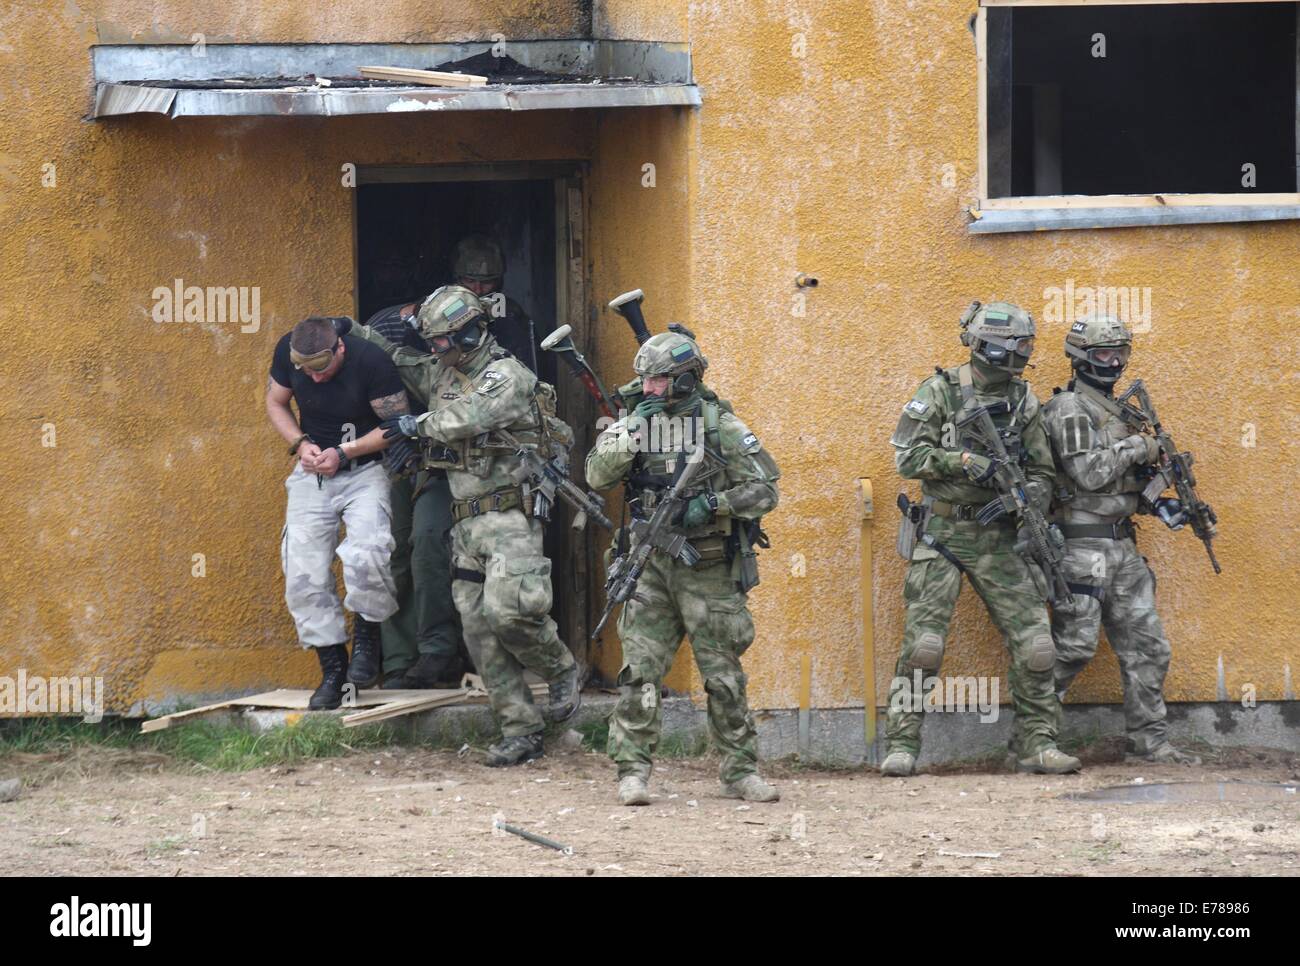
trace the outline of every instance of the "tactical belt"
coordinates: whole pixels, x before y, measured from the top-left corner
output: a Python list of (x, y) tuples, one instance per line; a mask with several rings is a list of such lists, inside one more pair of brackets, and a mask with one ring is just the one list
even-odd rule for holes
[(531, 511), (531, 501), (525, 499), (520, 487), (510, 487), (473, 499), (452, 501), (451, 508), (453, 523), (457, 523), (465, 519), (478, 516), (488, 512), (500, 512), (518, 508), (528, 516)]
[(982, 507), (978, 505), (960, 504), (955, 504), (935, 499), (931, 502), (930, 506), (933, 513), (947, 519), (962, 521), (968, 521), (975, 520), (978, 513)]
[(1092, 596), (1100, 602), (1104, 602), (1104, 592), (1102, 588), (1097, 586), (1086, 584), (1071, 582), (1067, 582), (1067, 588), (1072, 595), (1081, 595)]
[(1135, 539), (1136, 529), (1131, 519), (1126, 519), (1115, 524), (1083, 524), (1073, 525), (1065, 524), (1060, 527), (1065, 539), (1092, 538), (1115, 539)]
[(453, 566), (451, 573), (454, 580), (460, 580), (478, 583), (485, 583), (485, 574), (481, 572)]

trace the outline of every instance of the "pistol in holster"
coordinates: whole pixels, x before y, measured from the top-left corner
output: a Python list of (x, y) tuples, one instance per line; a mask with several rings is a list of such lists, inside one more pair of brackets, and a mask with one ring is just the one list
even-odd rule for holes
[(902, 516), (899, 527), (896, 548), (899, 555), (903, 560), (910, 561), (916, 545), (924, 532), (932, 511), (927, 498), (918, 503), (912, 503), (906, 494), (900, 493), (897, 499), (897, 504)]

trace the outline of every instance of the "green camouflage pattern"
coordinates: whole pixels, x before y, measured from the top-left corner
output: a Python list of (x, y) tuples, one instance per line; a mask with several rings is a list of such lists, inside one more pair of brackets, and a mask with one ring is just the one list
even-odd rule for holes
[[(898, 472), (903, 478), (920, 480), (922, 494), (957, 504), (983, 505), (997, 496), (993, 487), (972, 482), (962, 470), (961, 450), (983, 451), (962, 441), (953, 423), (962, 404), (957, 367), (951, 367), (927, 379), (904, 408), (891, 441), (896, 450), (895, 459)], [(983, 406), (1006, 400), (1012, 405), (1012, 414), (993, 417), (1000, 430), (1015, 419), (1027, 457), (1023, 469), (1029, 483), (1039, 483), (1034, 495), (1041, 500), (1040, 509), (1046, 512), (1055, 473), (1051, 449), (1042, 422), (1041, 406), (1027, 383), (1015, 377), (1000, 383), (982, 381), (979, 368), (972, 366), (976, 404)]]
[[(746, 679), (740, 659), (755, 638), (746, 595), (737, 588), (739, 558), (729, 562), (717, 555), (691, 568), (660, 553), (653, 554), (637, 586), (638, 597), (625, 605), (617, 625), (624, 652), (618, 681), (621, 694), (610, 720), (608, 754), (618, 764), (619, 776), (636, 775), (648, 778), (661, 730), (660, 697), (663, 679), (687, 634), (707, 694), (709, 732), (721, 757), (720, 778), (731, 783), (756, 772), (757, 736), (747, 702)], [(753, 432), (702, 386), (652, 419), (659, 421), (699, 418), (703, 404), (717, 407), (717, 446), (726, 465), (700, 488), (717, 494), (717, 518), (687, 532), (702, 550), (710, 540), (717, 547), (721, 534), (730, 532), (732, 519), (756, 520), (777, 507), (779, 468)], [(651, 452), (626, 418), (602, 431), (586, 461), (587, 482), (602, 491), (624, 482), (634, 471), (669, 474), (682, 453), (670, 450)], [(671, 439), (670, 433), (655, 431), (650, 438)]]
[[(452, 592), (468, 651), (489, 692), (489, 700), (506, 738), (542, 731), (543, 720), (523, 679), (523, 669), (531, 669), (549, 681), (575, 665), (551, 618), (551, 562), (543, 553), (543, 524), (518, 510), (489, 511), (452, 526), (452, 567), (484, 574), (484, 583), (453, 578)], [(426, 400), (430, 410), (418, 417), (420, 438), (431, 446), (449, 449), (450, 459), (433, 459), (426, 445), (424, 466), (445, 468), (451, 498), (471, 499), (516, 485), (511, 474), (519, 462), (513, 447), (481, 445), (475, 439), (503, 427), (523, 442), (546, 444), (549, 438), (541, 429), (542, 419), (551, 420), (551, 432), (571, 438), (571, 429), (539, 408), (538, 397), (553, 401), (555, 391), (497, 345), (490, 333), (479, 348), (463, 356), (455, 366), (445, 365), (431, 355), (395, 346), (363, 325), (356, 334), (379, 345), (392, 356), (406, 387), (417, 399)]]
[(1167, 740), (1166, 707), (1163, 690), (1172, 652), (1155, 607), (1155, 576), (1131, 539), (1078, 538), (1066, 541), (1066, 578), (1072, 583), (1086, 583), (1100, 588), (1105, 598), (1100, 602), (1091, 595), (1075, 594), (1070, 602), (1053, 608), (1051, 623), (1055, 646), (1055, 690), (1062, 698), (1078, 675), (1096, 655), (1100, 630), (1103, 626), (1118, 661), (1122, 685), (1126, 729), (1132, 752), (1148, 755)]
[[(1043, 580), (1015, 550), (1015, 522), (1006, 518), (985, 528), (974, 521), (951, 520), (936, 515), (930, 518), (926, 531), (951, 551), (967, 569), (968, 578), (985, 605), (1010, 654), (1010, 683), (1017, 745), (1028, 755), (1054, 746), (1057, 733), (1056, 703), (1053, 692), (1053, 648)], [(912, 695), (914, 670), (924, 677), (939, 673), (954, 607), (961, 588), (961, 573), (952, 563), (922, 543), (913, 550), (904, 587), (906, 610), (904, 638), (891, 689), (886, 731), (890, 749), (919, 755), (923, 717), (920, 695)], [(972, 481), (961, 466), (961, 451), (973, 447), (956, 432), (954, 422), (962, 403), (958, 366), (929, 377), (904, 409), (892, 439), (897, 470), (905, 478), (921, 480), (922, 494), (955, 504), (981, 506), (996, 497), (995, 489)], [(976, 405), (1009, 401), (1012, 413), (994, 417), (1000, 429), (1012, 423), (1018, 428), (1024, 453), (1023, 467), (1034, 499), (1046, 510), (1054, 477), (1054, 466), (1037, 399), (1025, 381), (1010, 376), (991, 380), (980, 366), (971, 365)]]
[(543, 553), (543, 524), (515, 509), (466, 518), (452, 528), (452, 563), (455, 568), (484, 574), (483, 583), (457, 578), (452, 583), (454, 599), (461, 617), (466, 646), (489, 694), (490, 703), (505, 737), (533, 734), (544, 729), (542, 713), (534, 703), (523, 671), (530, 670), (550, 682), (574, 666), (574, 659), (558, 635), (556, 624), (549, 614), (552, 602), (551, 563)]
[(619, 777), (632, 774), (648, 779), (661, 732), (661, 687), (685, 634), (690, 636), (693, 655), (707, 694), (708, 726), (713, 745), (721, 756), (720, 778), (728, 783), (757, 771), (757, 734), (747, 701), (747, 679), (739, 660), (754, 640), (755, 631), (745, 595), (739, 592), (725, 562), (693, 568), (655, 552), (637, 584), (637, 595), (645, 600), (628, 600), (617, 624), (623, 651), (623, 663), (617, 681), (621, 694), (609, 721), (607, 752), (618, 767)]
[[(926, 530), (961, 560), (971, 584), (984, 603), (993, 622), (1003, 636), (1010, 656), (1009, 685), (1015, 717), (1016, 746), (1028, 755), (1055, 745), (1057, 733), (1057, 705), (1053, 690), (1054, 649), (1044, 595), (1025, 560), (1014, 550), (1015, 526), (1008, 521), (984, 527), (973, 521), (952, 521), (937, 516), (930, 519)], [(924, 711), (920, 710), (922, 695), (913, 693), (914, 671), (922, 671), (922, 678), (939, 674), (953, 611), (962, 585), (961, 572), (932, 548), (918, 543), (909, 565), (904, 587), (906, 611), (903, 643), (891, 685), (886, 731), (890, 751), (906, 751), (919, 756)]]
[[(1126, 730), (1134, 752), (1148, 754), (1167, 740), (1166, 706), (1162, 692), (1172, 653), (1155, 606), (1155, 577), (1132, 539), (1086, 538), (1066, 540), (1066, 580), (1096, 588), (1103, 600), (1081, 593), (1052, 611), (1052, 628), (1056, 647), (1055, 690), (1062, 699), (1079, 673), (1095, 656), (1102, 626), (1118, 661), (1123, 691)], [(1056, 519), (1063, 524), (1116, 524), (1139, 509), (1139, 495), (1145, 484), (1137, 472), (1152, 454), (1142, 438), (1131, 435), (1125, 423), (1105, 407), (1106, 396), (1080, 379), (1058, 394), (1044, 406), (1044, 418), (1057, 462), (1064, 500), (1056, 507)]]

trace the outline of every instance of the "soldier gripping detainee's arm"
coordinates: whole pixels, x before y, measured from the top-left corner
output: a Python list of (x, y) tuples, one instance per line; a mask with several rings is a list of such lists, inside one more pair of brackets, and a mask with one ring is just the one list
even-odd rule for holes
[[(447, 536), (451, 526), (451, 497), (445, 469), (425, 467), (411, 440), (399, 439), (384, 453), (392, 476), (392, 528), (396, 545), (390, 560), (400, 609), (383, 624), (383, 689), (416, 689), (458, 686), (466, 668), (460, 626), (452, 598), (450, 549)], [(420, 363), (433, 364), (435, 360), (416, 326), (416, 316), (422, 300), (397, 305), (379, 311), (353, 332), (392, 354), (391, 349), (407, 350), (398, 373), (421, 373)], [(412, 413), (429, 409), (426, 384), (406, 386)], [(414, 457), (414, 467), (403, 466), (406, 453)], [(401, 449), (401, 454), (393, 459), (387, 458)]]
[[(555, 416), (555, 392), (494, 341), (484, 306), (471, 291), (455, 285), (435, 290), (419, 309), (418, 323), (435, 359), (397, 347), (391, 350), (407, 386), (429, 400), (430, 411), (385, 422), (387, 436), (413, 438), (423, 447), (425, 466), (445, 469), (451, 493), (453, 594), (469, 652), (488, 690), (490, 702), (502, 730), (502, 738), (489, 748), (488, 765), (511, 765), (541, 757), (544, 722), (565, 720), (576, 711), (580, 698), (581, 673), (551, 618), (551, 563), (543, 553), (543, 529), (548, 508), (526, 484), (517, 483), (518, 447), (493, 435), (501, 428), (548, 459), (572, 444), (572, 430)], [(536, 708), (522, 672), (532, 670), (549, 683), (548, 702), (544, 713)]]
[(903, 644), (891, 686), (886, 730), (888, 752), (881, 769), (884, 775), (912, 775), (920, 752), (925, 679), (938, 676), (952, 616), (964, 574), (983, 601), (1011, 653), (1009, 681), (1015, 715), (1012, 746), (1017, 770), (1057, 774), (1080, 769), (1080, 761), (1057, 750), (1057, 710), (1053, 687), (1054, 654), (1043, 575), (1021, 555), (1016, 517), (1010, 513), (982, 523), (979, 512), (1000, 496), (991, 486), (997, 467), (991, 455), (956, 428), (962, 414), (980, 406), (988, 407), (1011, 458), (1019, 462), (1027, 479), (1026, 496), (1043, 512), (1048, 508), (1055, 473), (1038, 401), (1021, 375), (1034, 348), (1035, 325), (1029, 313), (1009, 303), (997, 302), (982, 307), (976, 302), (962, 319), (962, 343), (970, 347), (970, 360), (962, 365), (935, 371), (905, 406), (892, 439), (899, 475), (921, 481), (922, 504), (906, 508), (899, 548), (910, 560), (904, 588), (906, 615)]
[[(702, 381), (707, 362), (692, 337), (679, 331), (652, 336), (639, 350), (633, 363), (640, 384), (624, 387), (620, 396), (633, 411), (601, 433), (586, 461), (587, 483), (601, 491), (623, 483), (625, 501), (634, 519), (646, 519), (671, 490), (682, 461), (700, 457), (691, 448), (705, 445), (723, 464), (693, 478), (674, 528), (691, 543), (700, 558), (692, 567), (656, 547), (637, 581), (635, 596), (627, 600), (617, 624), (623, 650), (619, 700), (610, 719), (608, 753), (618, 766), (619, 799), (625, 806), (650, 804), (648, 782), (661, 729), (660, 686), (686, 634), (707, 693), (709, 733), (722, 758), (720, 774), (724, 796), (762, 802), (778, 800), (778, 792), (757, 775), (757, 735), (747, 701), (745, 676), (739, 659), (754, 639), (754, 626), (747, 604), (747, 592), (758, 580), (752, 545), (767, 545), (757, 523), (778, 504), (778, 468), (759, 440)], [(631, 552), (623, 531), (616, 535), (610, 555)]]
[[(380, 421), (408, 412), (407, 399), (394, 364), (382, 351), (360, 339), (338, 334), (332, 318), (312, 317), (301, 322), (276, 345), (266, 393), (267, 417), (299, 460), (286, 482), (287, 505), (281, 552), (286, 598), (302, 646), (315, 648), (322, 670), (322, 682), (310, 699), (310, 709), (336, 708), (341, 704), (344, 684), (370, 687), (379, 676), (380, 626), (397, 608), (389, 559), (392, 551), (390, 489), (380, 453), (387, 445)], [(330, 563), (336, 552), (342, 563), (347, 595), (340, 606)], [(349, 666), (343, 608), (354, 611), (352, 660)], [(339, 524), (346, 524), (346, 539), (339, 544)], [(301, 425), (289, 405), (291, 398), (297, 403)]]
[(1071, 585), (1080, 589), (1069, 602), (1053, 608), (1052, 625), (1056, 648), (1055, 687), (1059, 700), (1095, 654), (1102, 625), (1120, 666), (1129, 757), (1147, 761), (1196, 763), (1197, 759), (1178, 750), (1168, 740), (1163, 688), (1170, 661), (1170, 647), (1155, 607), (1155, 577), (1135, 543), (1134, 513), (1150, 513), (1172, 528), (1182, 528), (1186, 513), (1178, 500), (1160, 495), (1152, 503), (1142, 499), (1161, 457), (1155, 437), (1136, 431), (1126, 420), (1113, 391), (1130, 358), (1132, 335), (1120, 320), (1102, 315), (1073, 322), (1064, 347), (1075, 377), (1044, 406), (1044, 419), (1058, 469), (1056, 514), (1066, 541), (1066, 572)]

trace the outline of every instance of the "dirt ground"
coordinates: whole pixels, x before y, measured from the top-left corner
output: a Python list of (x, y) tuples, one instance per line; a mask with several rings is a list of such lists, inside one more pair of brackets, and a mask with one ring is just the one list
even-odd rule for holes
[[(655, 772), (652, 806), (627, 809), (616, 804), (612, 767), (602, 755), (579, 750), (555, 753), (522, 769), (491, 770), (451, 752), (396, 748), (241, 773), (200, 772), (155, 755), (86, 748), (64, 757), (15, 755), (0, 762), (0, 778), (19, 774), (27, 785), (20, 800), (0, 805), (0, 870), (7, 874), (316, 875), (544, 874), (549, 875), (803, 874), (1296, 875), (1300, 872), (1300, 795), (1273, 800), (1167, 804), (1126, 804), (1061, 800), (1060, 795), (1112, 785), (1166, 781), (1295, 781), (1300, 763), (1288, 753), (1232, 751), (1201, 767), (1137, 767), (1113, 761), (1094, 762), (1082, 775), (1048, 778), (972, 770), (888, 780), (871, 771), (816, 771), (777, 762), (766, 767), (783, 792), (779, 804), (750, 806), (718, 797), (714, 762), (708, 758), (663, 761)], [(569, 856), (492, 829), (495, 816), (573, 847)]]

